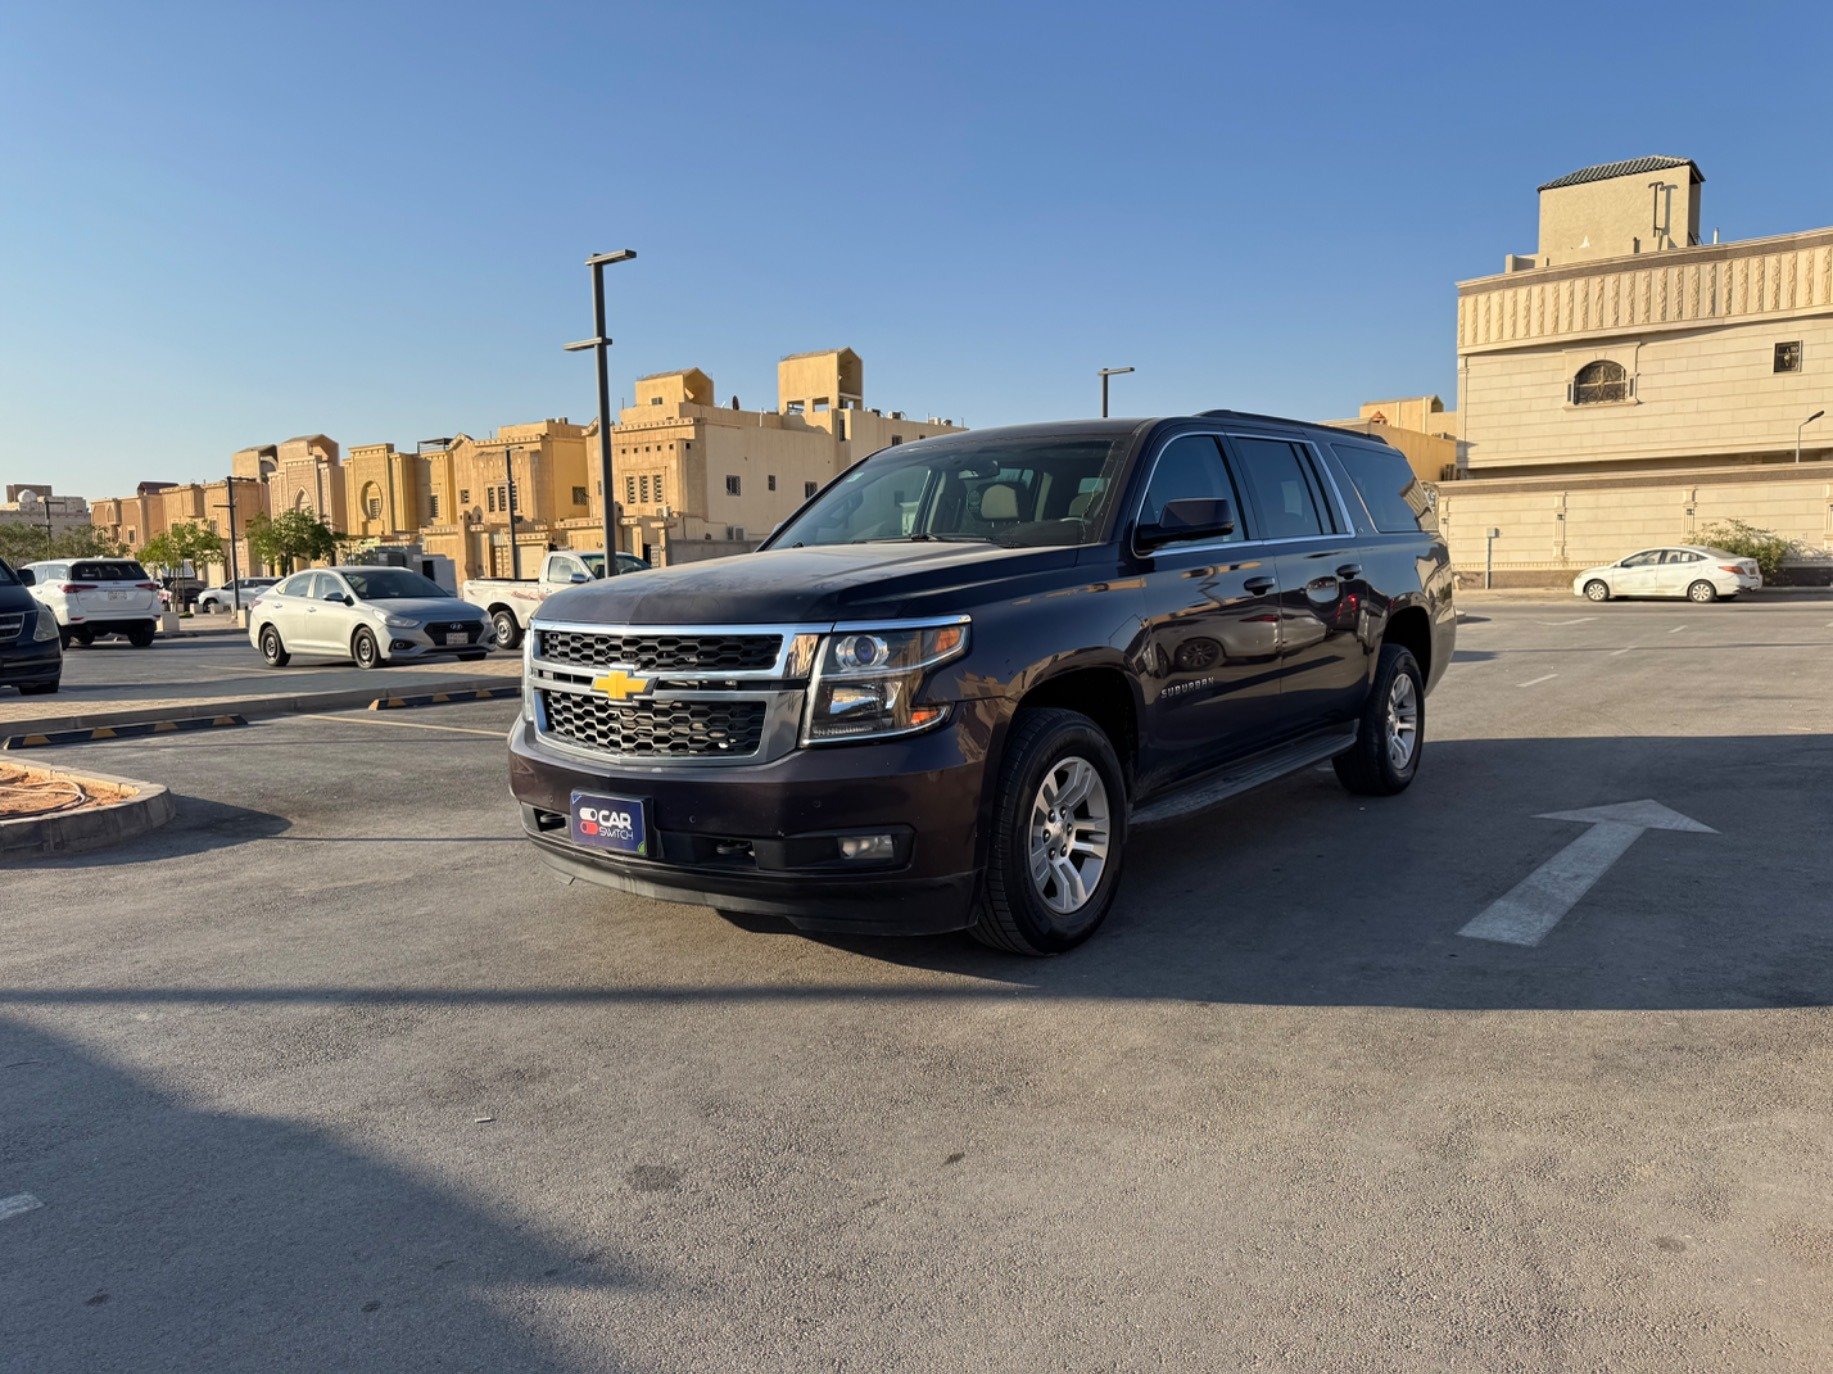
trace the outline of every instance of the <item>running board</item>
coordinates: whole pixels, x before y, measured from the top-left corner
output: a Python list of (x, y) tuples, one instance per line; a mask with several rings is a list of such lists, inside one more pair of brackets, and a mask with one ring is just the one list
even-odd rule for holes
[(1188, 817), (1264, 784), (1333, 758), (1355, 744), (1357, 729), (1352, 725), (1320, 735), (1315, 734), (1249, 757), (1219, 772), (1206, 775), (1131, 812), (1130, 824), (1135, 827), (1159, 824)]

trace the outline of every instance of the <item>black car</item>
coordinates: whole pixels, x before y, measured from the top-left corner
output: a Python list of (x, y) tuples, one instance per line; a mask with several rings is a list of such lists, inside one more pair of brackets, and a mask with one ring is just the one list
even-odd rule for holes
[(1324, 760), (1355, 794), (1395, 794), (1414, 781), (1422, 755), (1426, 694), (1449, 665), (1455, 633), (1452, 569), (1430, 499), (1398, 452), (1377, 438), (1263, 416), (1213, 410), (1193, 417), (1026, 426), (937, 437), (875, 453), (814, 496), (755, 553), (593, 583), (553, 595), (532, 621), (522, 718), (510, 739), (510, 775), (528, 836), (563, 873), (641, 894), (786, 917), (802, 929), (904, 934), (966, 928), (991, 945), (1032, 955), (1066, 950), (1091, 935), (1113, 904), (1130, 827), (1186, 814)]
[(62, 649), (58, 623), (51, 612), (40, 605), (6, 561), (0, 559), (0, 687), (14, 686), (24, 695), (52, 694), (58, 690), (61, 681)]

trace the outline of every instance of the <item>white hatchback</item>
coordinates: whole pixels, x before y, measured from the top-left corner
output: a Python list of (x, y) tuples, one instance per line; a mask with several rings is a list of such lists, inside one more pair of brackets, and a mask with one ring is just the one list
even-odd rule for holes
[(1639, 551), (1614, 564), (1587, 569), (1573, 580), (1573, 593), (1599, 603), (1615, 597), (1682, 597), (1700, 604), (1761, 588), (1762, 580), (1757, 561), (1707, 546), (1669, 546)]
[(116, 558), (89, 558), (35, 562), (19, 570), (35, 598), (53, 611), (63, 643), (67, 649), (73, 641), (87, 647), (102, 635), (121, 634), (137, 649), (152, 644), (162, 609), (159, 586), (136, 560)]

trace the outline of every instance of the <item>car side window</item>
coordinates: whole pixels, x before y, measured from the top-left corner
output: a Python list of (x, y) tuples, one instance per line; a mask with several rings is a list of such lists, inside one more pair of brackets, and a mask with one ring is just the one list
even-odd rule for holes
[(1702, 561), (1702, 555), (1686, 550), (1671, 550), (1664, 551), (1663, 562), (1667, 564), (1682, 564)]
[(1660, 562), (1662, 551), (1654, 550), (1639, 553), (1623, 560), (1622, 566), (1629, 567), (1642, 567), (1655, 565)]
[(1297, 448), (1291, 442), (1264, 438), (1233, 436), (1229, 443), (1240, 464), (1243, 480), (1256, 502), (1263, 538), (1274, 539), (1323, 535), (1336, 522), (1326, 521), (1320, 509), (1320, 496)]
[(1204, 542), (1237, 542), (1245, 539), (1244, 514), (1240, 500), (1216, 439), (1208, 435), (1185, 435), (1174, 439), (1159, 453), (1140, 512), (1139, 520), (1142, 525), (1157, 524), (1168, 501), (1189, 499), (1228, 499), (1236, 510), (1236, 529), (1227, 536), (1205, 538)]
[(313, 595), (314, 599), (324, 601), (335, 595), (344, 594), (344, 588), (337, 578), (330, 574), (322, 573), (315, 574)]
[(277, 594), (292, 597), (301, 597), (309, 595), (312, 575), (302, 573), (289, 578), (276, 587)]
[(1330, 446), (1362, 501), (1376, 530), (1382, 533), (1410, 533), (1437, 528), (1431, 503), (1403, 455), (1391, 449), (1333, 441)]

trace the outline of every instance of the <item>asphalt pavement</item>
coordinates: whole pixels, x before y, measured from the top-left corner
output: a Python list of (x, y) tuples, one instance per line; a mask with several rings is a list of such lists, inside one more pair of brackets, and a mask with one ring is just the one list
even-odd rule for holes
[[(514, 702), (313, 718), (60, 751), (59, 761), (168, 783), (182, 800), (171, 827), (129, 847), (0, 873), (0, 1351), (20, 1370), (619, 1369), (1824, 1370), (1833, 1300), (1833, 975), (1825, 817), (1833, 806), (1833, 604), (1805, 600), (1709, 606), (1470, 601), (1455, 662), (1429, 703), (1422, 775), (1399, 799), (1352, 798), (1318, 770), (1135, 839), (1114, 918), (1090, 946), (1057, 961), (1012, 960), (958, 939), (827, 941), (554, 880), (519, 840), (502, 755)], [(1500, 905), (1554, 916), (1537, 945), (1460, 934)], [(1544, 819), (1647, 801), (1695, 827), (1651, 828), (1623, 819)]]

